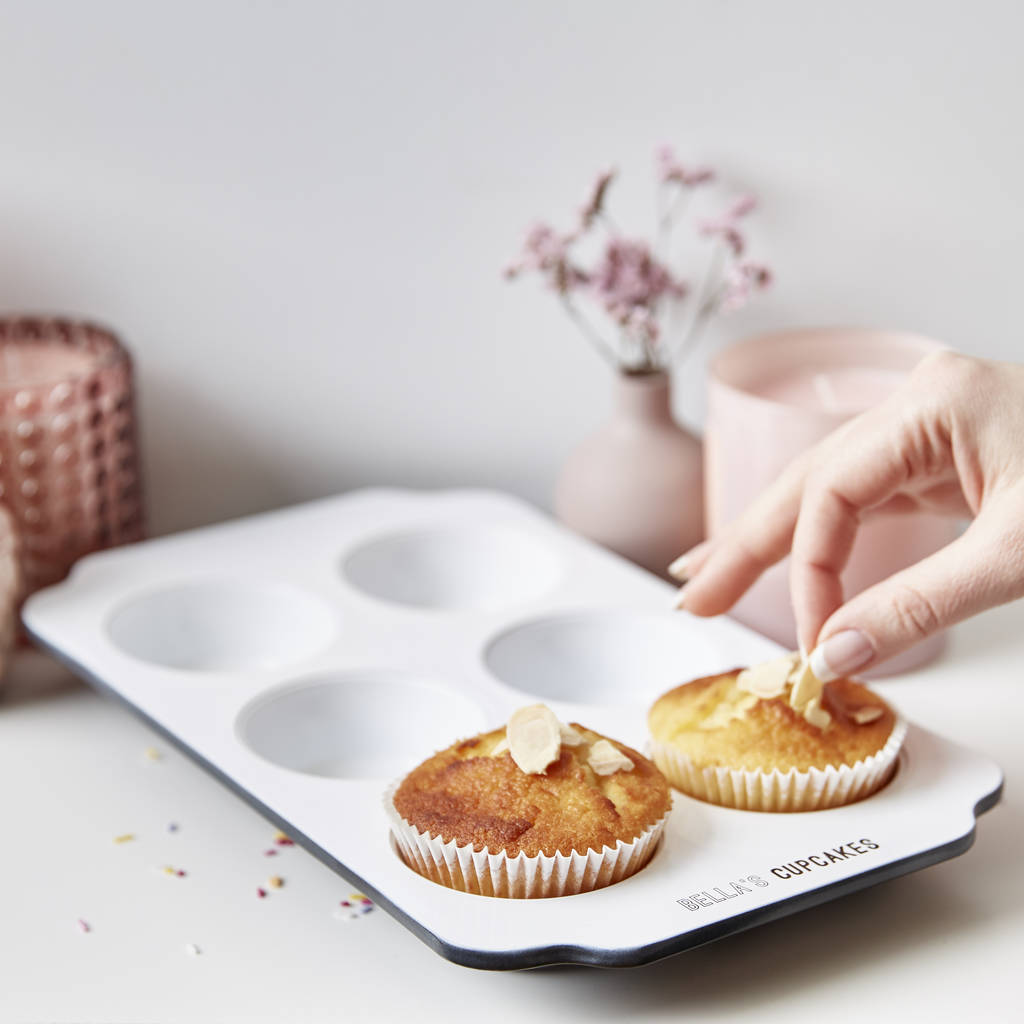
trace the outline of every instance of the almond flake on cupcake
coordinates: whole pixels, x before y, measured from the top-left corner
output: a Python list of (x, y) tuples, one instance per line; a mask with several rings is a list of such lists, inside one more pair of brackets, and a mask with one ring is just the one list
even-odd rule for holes
[(607, 776), (619, 771), (632, 771), (634, 767), (634, 762), (606, 739), (598, 739), (590, 748), (587, 759), (589, 765), (596, 774), (602, 776)]
[(860, 725), (870, 724), (883, 716), (884, 712), (883, 708), (876, 705), (872, 705), (859, 708), (851, 712), (851, 716), (856, 723)]
[(780, 696), (784, 693), (799, 662), (799, 656), (794, 652), (781, 657), (746, 668), (737, 675), (736, 683), (738, 688), (761, 699), (769, 699)]
[(518, 709), (510, 717), (506, 730), (510, 753), (517, 766), (526, 774), (543, 774), (550, 765), (559, 758), (562, 740), (560, 721), (546, 705), (537, 704)]

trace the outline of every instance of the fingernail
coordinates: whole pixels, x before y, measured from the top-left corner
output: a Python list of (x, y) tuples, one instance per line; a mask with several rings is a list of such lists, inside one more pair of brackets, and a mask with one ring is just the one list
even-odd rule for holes
[(667, 573), (672, 577), (681, 581), (686, 582), (689, 577), (688, 567), (692, 560), (692, 556), (691, 552), (686, 552), (673, 561), (667, 568)]
[(675, 609), (683, 611), (687, 594), (687, 587), (685, 583), (676, 593), (673, 604)]
[(814, 649), (810, 656), (810, 667), (815, 676), (824, 683), (847, 675), (867, 663), (874, 656), (874, 649), (864, 632), (854, 629), (848, 629), (833, 635)]

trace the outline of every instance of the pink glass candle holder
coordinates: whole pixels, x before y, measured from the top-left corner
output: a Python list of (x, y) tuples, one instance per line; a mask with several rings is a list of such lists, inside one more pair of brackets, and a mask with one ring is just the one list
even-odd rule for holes
[(75, 560), (89, 552), (142, 538), (143, 510), (138, 461), (130, 356), (112, 332), (88, 323), (38, 317), (0, 317), (0, 500), (12, 514), (20, 536), (20, 556), (24, 595), (63, 578)]
[[(734, 345), (713, 359), (710, 372), (705, 453), (706, 519), (711, 537), (737, 516), (798, 455), (848, 419), (883, 400), (894, 391), (924, 356), (944, 346), (925, 337), (894, 331), (835, 328), (787, 331), (757, 336)], [(847, 598), (941, 548), (955, 537), (959, 525), (948, 518), (921, 513), (872, 517), (862, 525), (841, 581)], [(797, 646), (786, 560), (767, 571), (731, 612), (738, 620), (790, 648)], [(942, 649), (942, 637), (933, 637), (883, 665), (882, 674), (902, 671), (928, 661)]]

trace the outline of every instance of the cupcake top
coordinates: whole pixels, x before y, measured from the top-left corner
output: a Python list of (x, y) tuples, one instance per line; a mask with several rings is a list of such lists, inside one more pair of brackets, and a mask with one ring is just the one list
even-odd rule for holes
[(566, 727), (543, 704), (517, 710), (505, 727), (456, 743), (423, 762), (401, 782), (392, 800), (399, 815), (421, 832), (511, 856), (581, 852), (631, 841), (666, 815), (671, 805), (670, 789), (658, 769), (638, 752), (575, 723)]
[(698, 766), (721, 765), (748, 771), (801, 771), (833, 765), (853, 765), (877, 753), (888, 741), (897, 719), (892, 709), (875, 693), (853, 680), (839, 679), (823, 685), (796, 653), (751, 668), (698, 679), (675, 688), (658, 699), (649, 712), (649, 727), (654, 740), (684, 753)]

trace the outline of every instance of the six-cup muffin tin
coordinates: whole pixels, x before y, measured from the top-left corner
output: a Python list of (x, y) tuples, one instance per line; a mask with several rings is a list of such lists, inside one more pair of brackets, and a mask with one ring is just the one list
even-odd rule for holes
[(503, 900), (453, 892), (416, 875), (397, 857), (381, 801), (386, 785), (453, 740), (501, 725), (516, 706), (543, 701), (558, 714), (643, 750), (646, 709), (658, 694), (684, 680), (771, 657), (778, 647), (728, 619), (700, 620), (670, 610), (672, 587), (572, 534), (514, 498), (477, 490), (422, 493), (374, 489), (89, 556), (77, 564), (69, 580), (32, 597), (23, 618), (32, 635), (80, 674), (117, 697), (329, 866), (366, 891), (444, 957), (476, 967), (511, 968), (570, 962), (615, 966), (642, 964), (961, 853), (972, 842), (976, 815), (997, 802), (1002, 776), (993, 762), (912, 725), (895, 779), (880, 794), (848, 807), (806, 814), (765, 814), (718, 808), (678, 794), (661, 848), (647, 867), (622, 883), (581, 895), (546, 900)]

